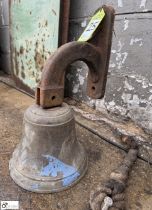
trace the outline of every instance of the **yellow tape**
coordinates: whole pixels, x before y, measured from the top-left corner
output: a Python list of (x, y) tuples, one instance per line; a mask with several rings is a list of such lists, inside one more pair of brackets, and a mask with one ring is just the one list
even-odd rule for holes
[(92, 36), (95, 31), (103, 19), (105, 15), (105, 13), (103, 9), (100, 9), (100, 11), (99, 9), (91, 19), (89, 23), (84, 31), (78, 40), (79, 41), (84, 41), (84, 42), (89, 40), (89, 38), (90, 40)]

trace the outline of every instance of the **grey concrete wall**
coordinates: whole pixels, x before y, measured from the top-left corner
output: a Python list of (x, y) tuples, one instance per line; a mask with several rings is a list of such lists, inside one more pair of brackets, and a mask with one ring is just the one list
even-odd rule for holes
[(108, 111), (122, 116), (126, 118), (130, 118), (149, 132), (152, 132), (152, 12), (152, 0), (109, 0), (105, 1), (93, 0), (73, 0), (71, 3), (70, 28), (69, 39), (70, 41), (75, 40), (80, 36), (90, 18), (96, 9), (103, 4), (112, 4), (116, 11), (115, 28), (115, 32), (116, 36), (113, 36), (113, 42), (110, 62), (108, 78), (105, 97), (101, 100), (93, 100), (87, 97), (85, 90), (86, 86), (87, 66), (81, 62), (72, 64), (72, 71), (67, 74), (67, 91), (69, 95), (90, 105), (99, 110), (103, 108)]
[(117, 14), (131, 13), (140, 12), (145, 12), (152, 11), (152, 1), (150, 0), (82, 0), (72, 0), (71, 3), (71, 13), (70, 18), (78, 18), (82, 17), (82, 18), (90, 16), (92, 16), (94, 12), (97, 8), (102, 6), (104, 4), (110, 5), (114, 7), (116, 11)]
[(5, 73), (10, 73), (11, 71), (11, 64), (10, 47), (10, 42), (9, 25), (9, 0), (0, 0), (0, 70), (7, 72)]

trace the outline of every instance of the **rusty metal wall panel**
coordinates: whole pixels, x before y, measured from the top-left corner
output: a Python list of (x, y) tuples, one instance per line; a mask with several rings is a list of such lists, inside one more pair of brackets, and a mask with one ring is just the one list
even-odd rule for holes
[(10, 0), (10, 12), (11, 34), (12, 61), (12, 63), (14, 76), (17, 82), (17, 86), (23, 86), (23, 89), (27, 88), (27, 91), (32, 90), (36, 87), (38, 81), (39, 81), (42, 69), (46, 60), (58, 47), (59, 29), (60, 4), (60, 0), (33, 0), (35, 1), (27, 0)]

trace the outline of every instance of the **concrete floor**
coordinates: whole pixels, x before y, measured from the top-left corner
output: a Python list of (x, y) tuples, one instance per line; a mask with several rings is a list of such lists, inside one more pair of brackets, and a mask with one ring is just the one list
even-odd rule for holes
[[(106, 142), (85, 129), (77, 125), (77, 135), (79, 140), (83, 142), (88, 152), (89, 162), (88, 171), (82, 180), (76, 185), (70, 189), (57, 194), (39, 194), (27, 192), (16, 185), (9, 176), (8, 163), (12, 153), (17, 144), (20, 140), (22, 131), (22, 122), (24, 110), (35, 101), (28, 96), (10, 87), (0, 83), (0, 141), (1, 139), (0, 149), (0, 200), (19, 200), (20, 206), (20, 210), (59, 210), (57, 209), (66, 210), (89, 210), (88, 202), (90, 191), (105, 180), (108, 179), (110, 172), (120, 164), (124, 156), (124, 151), (121, 150)], [(126, 210), (152, 210), (152, 169), (149, 164), (139, 159), (138, 159), (130, 175), (130, 178), (128, 182), (128, 187), (126, 191)]]

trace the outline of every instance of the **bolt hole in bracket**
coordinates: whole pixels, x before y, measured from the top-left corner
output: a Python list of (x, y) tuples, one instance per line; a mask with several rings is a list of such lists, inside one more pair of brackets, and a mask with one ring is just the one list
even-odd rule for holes
[(55, 96), (52, 96), (52, 100), (56, 99), (55, 98)]
[(105, 5), (102, 7), (105, 13), (105, 16), (103, 20), (100, 24), (90, 40), (86, 42), (79, 42), (75, 41), (62, 45), (47, 61), (43, 69), (42, 73), (41, 80), (37, 88), (36, 95), (36, 103), (43, 108), (49, 108), (61, 105), (63, 101), (64, 97), (64, 84), (65, 74), (67, 69), (69, 65), (78, 60), (82, 61), (86, 63), (89, 69), (87, 81), (87, 95), (94, 99), (99, 99), (103, 97), (105, 93), (105, 89), (106, 85), (109, 63), (111, 48), (112, 37), (114, 21), (114, 16), (115, 10), (111, 7)]

